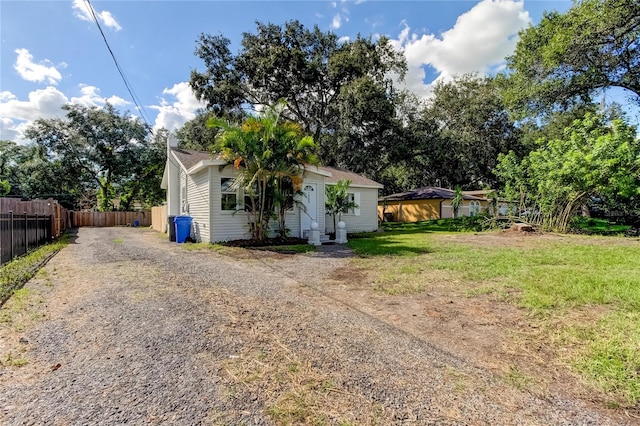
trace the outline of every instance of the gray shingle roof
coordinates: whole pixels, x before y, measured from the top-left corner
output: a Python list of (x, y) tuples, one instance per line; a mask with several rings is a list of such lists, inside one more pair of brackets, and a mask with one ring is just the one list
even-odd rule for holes
[(212, 160), (216, 159), (211, 153), (204, 151), (200, 151), (183, 149), (175, 147), (170, 148), (180, 162), (185, 168), (187, 170), (191, 169), (194, 166), (202, 161)]
[(318, 169), (331, 173), (331, 177), (326, 177), (325, 182), (329, 184), (336, 184), (340, 180), (350, 180), (352, 185), (359, 186), (357, 185), (368, 186), (374, 186), (382, 188), (383, 186), (377, 182), (359, 174), (343, 169), (333, 167), (325, 166), (319, 166)]

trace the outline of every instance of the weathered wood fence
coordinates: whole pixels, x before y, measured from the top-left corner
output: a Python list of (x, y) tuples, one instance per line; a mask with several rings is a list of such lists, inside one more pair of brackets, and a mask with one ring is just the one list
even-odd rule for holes
[(26, 253), (31, 249), (48, 242), (59, 236), (67, 229), (75, 227), (151, 226), (152, 222), (152, 215), (150, 210), (130, 212), (85, 212), (69, 211), (58, 204), (56, 200), (51, 199), (43, 200), (23, 201), (18, 198), (0, 198), (0, 265)]
[(64, 208), (55, 200), (51, 198), (44, 200), (23, 201), (18, 198), (3, 198), (0, 198), (0, 213), (5, 214), (11, 212), (15, 215), (22, 215), (26, 214), (31, 215), (48, 216), (52, 216), (51, 229), (51, 238), (59, 237), (63, 231), (71, 227), (71, 220), (70, 211)]
[(72, 227), (103, 227), (126, 226), (151, 226), (151, 213), (148, 209), (143, 211), (127, 212), (122, 212), (118, 211), (112, 212), (95, 212), (91, 211), (87, 212), (72, 212)]

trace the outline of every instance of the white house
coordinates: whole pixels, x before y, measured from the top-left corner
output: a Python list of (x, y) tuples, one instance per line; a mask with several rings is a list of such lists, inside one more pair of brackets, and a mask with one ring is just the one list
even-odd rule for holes
[[(168, 216), (188, 215), (192, 217), (192, 236), (195, 240), (205, 242), (216, 242), (251, 238), (249, 225), (250, 217), (244, 210), (241, 191), (230, 190), (229, 184), (238, 172), (232, 165), (225, 166), (225, 161), (214, 157), (208, 152), (186, 150), (171, 146), (168, 150), (168, 156), (161, 187), (167, 190)], [(290, 235), (306, 238), (313, 221), (318, 222), (321, 233), (333, 232), (333, 223), (330, 217), (325, 215), (325, 186), (337, 183), (341, 179), (350, 179), (352, 183), (349, 188), (349, 196), (359, 207), (341, 217), (346, 224), (347, 232), (363, 232), (376, 230), (378, 226), (377, 207), (378, 191), (383, 185), (352, 172), (336, 168), (319, 166), (307, 166), (303, 176), (302, 190), (304, 195), (299, 199), (304, 208), (295, 203), (287, 213), (286, 224)], [(276, 229), (275, 223), (272, 229)]]

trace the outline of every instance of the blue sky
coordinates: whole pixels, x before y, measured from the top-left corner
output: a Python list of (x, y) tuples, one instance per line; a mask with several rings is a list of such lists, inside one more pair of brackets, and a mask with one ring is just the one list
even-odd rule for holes
[[(385, 34), (407, 58), (410, 71), (403, 85), (424, 97), (429, 97), (431, 83), (465, 72), (491, 73), (503, 67), (503, 58), (513, 51), (519, 30), (540, 20), (544, 10), (566, 11), (571, 5), (571, 1), (499, 0), (465, 1), (382, 1), (362, 0), (330, 1), (96, 1), (91, 2), (106, 37), (132, 88), (143, 106), (150, 125), (174, 130), (193, 117), (200, 105), (191, 92), (187, 83), (192, 69), (203, 69), (203, 63), (193, 54), (200, 33), (222, 34), (230, 39), (234, 50), (238, 49), (243, 32), (255, 32), (255, 20), (280, 24), (295, 18), (306, 26), (318, 25), (320, 29), (333, 31), (340, 37), (351, 40), (358, 34), (375, 37)], [(107, 102), (140, 116), (117, 70), (95, 23), (90, 20), (86, 0), (52, 1), (0, 0), (0, 138), (22, 142), (22, 132), (35, 118), (63, 117), (62, 105), (69, 102), (99, 107)]]

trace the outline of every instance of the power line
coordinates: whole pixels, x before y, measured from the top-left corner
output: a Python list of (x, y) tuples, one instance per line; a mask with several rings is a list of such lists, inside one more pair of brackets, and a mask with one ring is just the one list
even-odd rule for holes
[(125, 75), (124, 72), (116, 58), (114, 53), (111, 48), (103, 31), (90, 0), (84, 0), (101, 34), (105, 44), (123, 81), (134, 103), (140, 112), (142, 119), (150, 130), (152, 129), (149, 123), (150, 119), (142, 105)]

